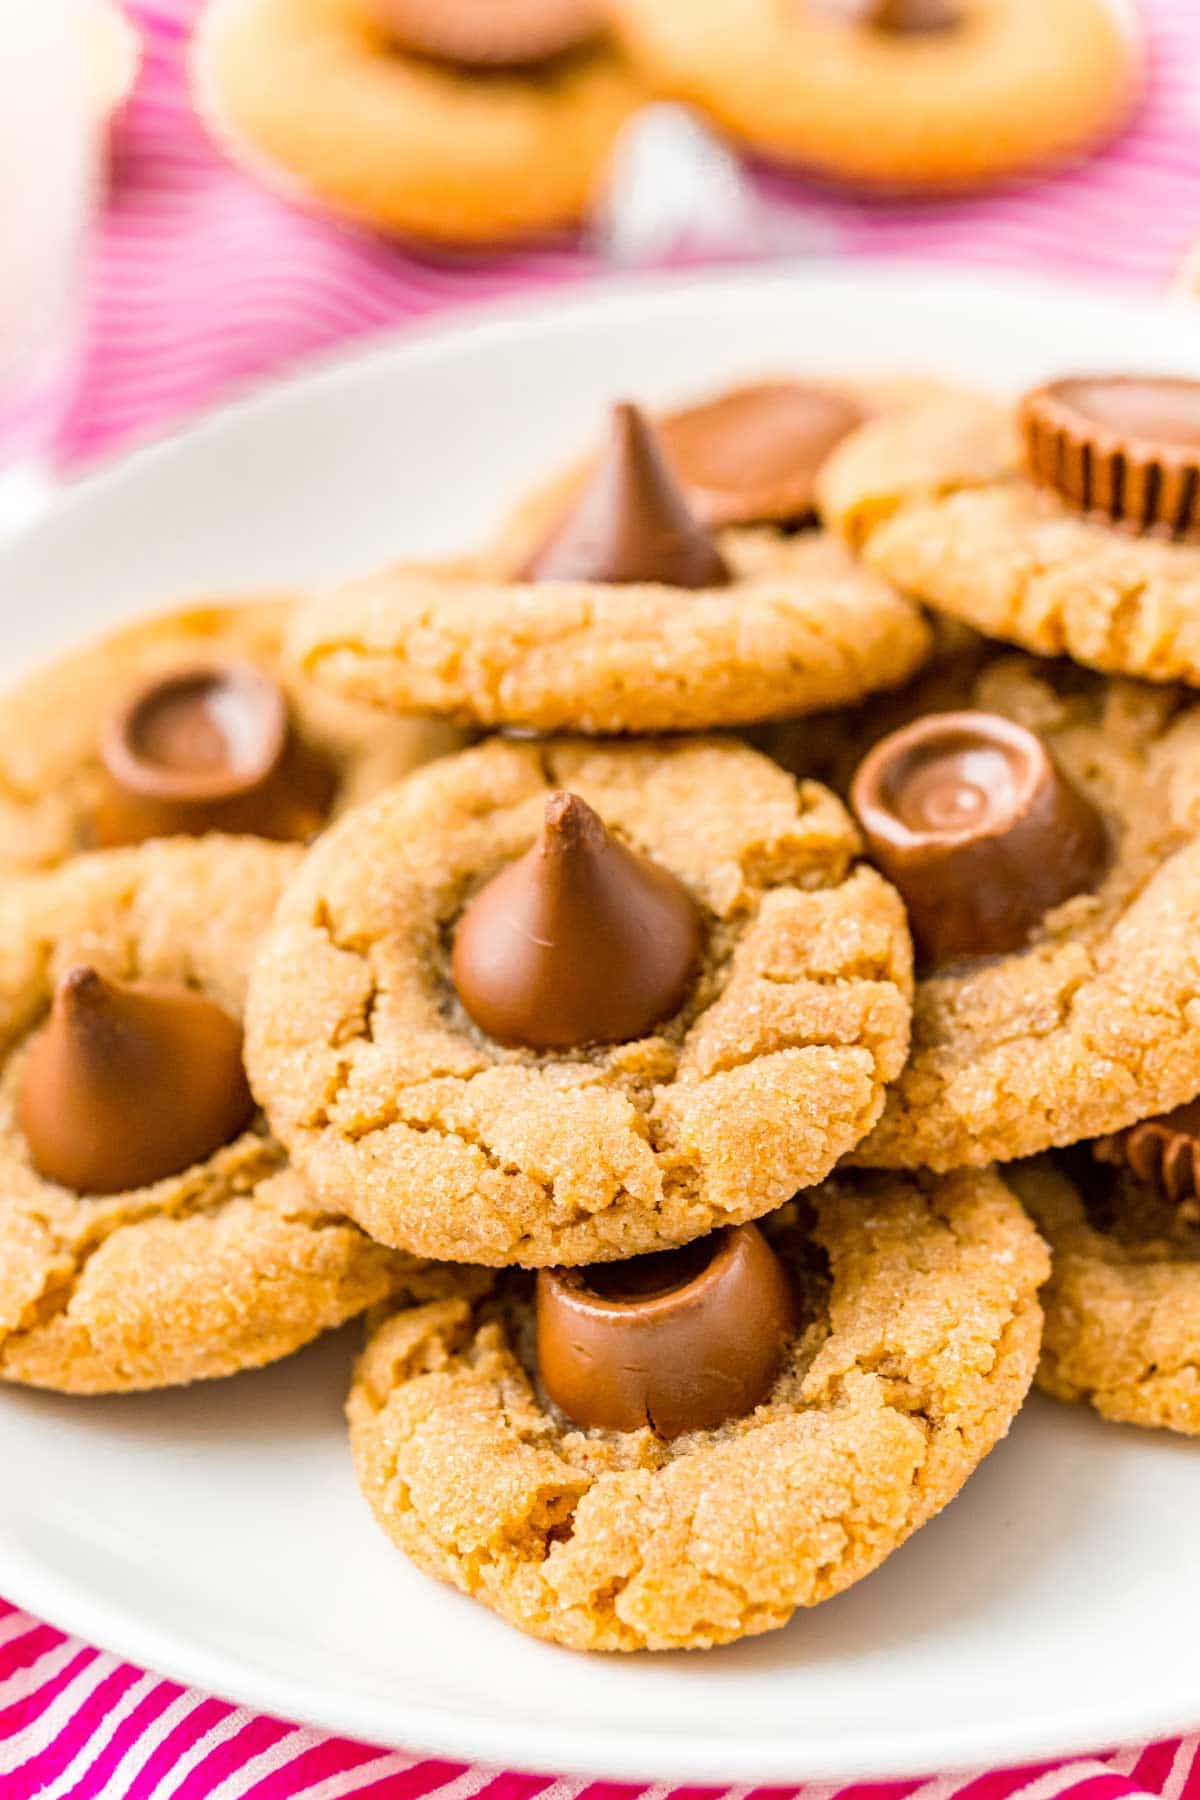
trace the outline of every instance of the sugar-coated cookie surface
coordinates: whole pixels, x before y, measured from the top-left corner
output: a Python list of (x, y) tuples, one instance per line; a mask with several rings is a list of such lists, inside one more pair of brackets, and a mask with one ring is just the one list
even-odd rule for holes
[[(899, 898), (876, 872), (857, 864), (858, 836), (838, 800), (814, 783), (797, 784), (764, 758), (731, 741), (686, 739), (629, 743), (494, 741), (430, 767), (333, 826), (313, 851), (287, 895), (257, 962), (247, 1020), (247, 1069), (274, 1128), (323, 1204), (348, 1212), (376, 1237), (418, 1254), (500, 1265), (581, 1263), (637, 1255), (764, 1213), (823, 1176), (873, 1125), (907, 1052), (912, 954)], [(454, 929), (468, 899), (535, 841), (552, 791), (577, 793), (622, 840), (678, 877), (701, 909), (701, 964), (679, 1012), (640, 1040), (554, 1054), (504, 1048), (471, 1024), (452, 985), (449, 956)]]
[(378, 229), (453, 244), (482, 244), (559, 230), (582, 219), (617, 132), (644, 95), (625, 59), (606, 41), (531, 69), (475, 70), (403, 52), (390, 40), (380, 7), (367, 0), (209, 0), (199, 19), (192, 55), (193, 83), (199, 109), (219, 141), (270, 184)]
[(660, 585), (557, 581), (537, 584), (512, 579), (512, 560), (441, 566), (401, 566), (348, 585), (313, 603), (298, 615), (290, 646), (297, 671), (334, 693), (395, 711), (423, 711), (475, 723), (595, 733), (707, 729), (840, 705), (902, 681), (923, 663), (932, 640), (920, 610), (885, 581), (862, 570), (831, 536), (747, 530), (721, 532), (718, 544), (734, 575), (731, 586), (684, 592)]
[(0, 893), (0, 1308), (0, 1379), (76, 1393), (116, 1392), (178, 1384), (257, 1367), (290, 1352), (411, 1281), (415, 1296), (439, 1293), (436, 1277), (377, 1245), (313, 1200), (259, 1120), (194, 1167), (133, 1192), (84, 1197), (38, 1175), (18, 1123), (16, 1101), (30, 1035), (41, 1024), (57, 979), (83, 961), (117, 980), (180, 983), (213, 999), (235, 1019), (241, 1015), (251, 952), (300, 856), (292, 847), (216, 837), (168, 842), (83, 857), (58, 871), (11, 881)]
[(95, 846), (94, 825), (101, 785), (100, 738), (106, 722), (128, 690), (145, 681), (209, 659), (242, 658), (282, 682), (295, 727), (307, 747), (329, 762), (334, 777), (333, 810), (351, 805), (434, 756), (461, 746), (461, 735), (431, 720), (386, 719), (320, 692), (283, 672), (280, 646), (296, 600), (292, 595), (262, 595), (239, 602), (202, 602), (120, 626), (36, 668), (6, 690), (0, 710), (0, 870), (48, 867)]
[[(1010, 1160), (1112, 1131), (1190, 1099), (1200, 1085), (1200, 711), (1187, 692), (1097, 676), (1065, 663), (1041, 663), (1014, 653), (982, 658), (968, 650), (956, 683), (953, 665), (933, 678), (932, 705), (974, 707), (1015, 721), (1040, 735), (1063, 774), (1098, 808), (1112, 845), (1108, 870), (1095, 892), (1078, 894), (1047, 914), (1024, 950), (935, 969), (917, 982), (911, 1058), (889, 1094), (883, 1119), (854, 1156), (873, 1165), (950, 1167)], [(909, 696), (898, 696), (874, 723), (867, 716), (830, 724), (852, 763), (879, 732), (927, 711), (919, 682)]]
[(1099, 670), (1200, 686), (1200, 544), (1162, 541), (1077, 512), (1052, 489), (1035, 483), (1024, 470), (1011, 413), (991, 403), (959, 397), (866, 425), (836, 450), (821, 475), (822, 501), (828, 516), (873, 567), (918, 599), (987, 633), (1047, 656), (1065, 655)]
[[(733, 8), (722, 0), (616, 0), (615, 14), (623, 41), (651, 83), (707, 111), (726, 131), (763, 154), (851, 182), (875, 186), (953, 188), (977, 185), (1075, 155), (1110, 136), (1127, 116), (1141, 86), (1142, 54), (1135, 30), (1108, 0), (893, 0), (876, 8), (841, 5), (837, 0), (747, 0)], [(920, 29), (937, 14), (945, 28)]]
[(1052, 1250), (1052, 1276), (1042, 1295), (1047, 1322), (1037, 1384), (1060, 1400), (1088, 1403), (1101, 1415), (1115, 1421), (1200, 1435), (1200, 1239), (1192, 1212), (1182, 1219), (1178, 1209), (1126, 1174), (1108, 1184), (1097, 1179), (1104, 1171), (1062, 1168), (1045, 1158), (1011, 1171), (1014, 1188), (1037, 1221)]
[(748, 1416), (665, 1443), (648, 1428), (627, 1432), (577, 1430), (546, 1400), (536, 1378), (527, 1277), (503, 1276), (490, 1296), (399, 1310), (378, 1327), (359, 1365), (349, 1404), (351, 1440), (360, 1484), (381, 1526), (421, 1568), (487, 1604), (525, 1631), (579, 1649), (617, 1651), (702, 1647), (777, 1628), (799, 1607), (815, 1605), (855, 1583), (945, 1505), (1009, 1427), (1032, 1381), (1042, 1329), (1037, 1291), (1048, 1270), (1044, 1246), (1009, 1190), (993, 1171), (944, 1177), (886, 1175), (831, 1182), (766, 1225), (801, 1294), (805, 1322), (767, 1399)]

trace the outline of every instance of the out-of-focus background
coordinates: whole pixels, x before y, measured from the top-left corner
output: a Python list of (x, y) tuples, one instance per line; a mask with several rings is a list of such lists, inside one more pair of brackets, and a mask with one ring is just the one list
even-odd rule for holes
[[(1200, 9), (1193, 0), (1143, 0), (1144, 87), (1111, 141), (1060, 166), (955, 195), (882, 195), (758, 159), (724, 139), (700, 112), (680, 109), (648, 90), (631, 109), (615, 148), (597, 157), (592, 199), (578, 227), (491, 249), (399, 238), (344, 219), (279, 161), (270, 119), (257, 147), (197, 111), (189, 70), (204, 0), (82, 0), (4, 0), (0, 18), (0, 440), (10, 494), (19, 471), (24, 492), (173, 426), (201, 408), (345, 342), (462, 306), (648, 268), (795, 256), (934, 258), (1161, 289), (1177, 278), (1200, 231)], [(291, 64), (270, 70), (271, 40), (254, 41), (256, 93), (286, 93)], [(520, 77), (457, 70), (464, 105), (491, 104), (495, 84)], [(573, 141), (570, 115), (562, 115), (536, 150), (529, 180), (540, 181), (548, 143)], [(305, 79), (348, 77), (329, 45), (317, 45)], [(417, 88), (402, 99), (417, 111), (441, 98)], [(348, 111), (368, 131), (377, 96)], [(472, 190), (487, 199), (485, 180), (471, 168)], [(908, 54), (895, 36), (887, 53)]]

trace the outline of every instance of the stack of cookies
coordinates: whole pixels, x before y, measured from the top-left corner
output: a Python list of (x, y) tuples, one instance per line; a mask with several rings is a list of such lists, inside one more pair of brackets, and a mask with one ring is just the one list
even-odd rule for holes
[(928, 384), (762, 382), (655, 419), (619, 403), (599, 444), (523, 503), (484, 552), (450, 563), (399, 566), (312, 600), (264, 596), (140, 622), (43, 670), (9, 697), (0, 731), (0, 1093), (0, 1377), (81, 1394), (166, 1386), (261, 1365), (371, 1309), (348, 1406), (354, 1466), (379, 1524), (414, 1562), (536, 1635), (582, 1650), (706, 1647), (773, 1628), (866, 1575), (951, 1499), (1013, 1421), (1033, 1381), (1113, 1418), (1200, 1434), (1200, 703), (1200, 383), (1112, 377), (1051, 383), (1010, 409)]

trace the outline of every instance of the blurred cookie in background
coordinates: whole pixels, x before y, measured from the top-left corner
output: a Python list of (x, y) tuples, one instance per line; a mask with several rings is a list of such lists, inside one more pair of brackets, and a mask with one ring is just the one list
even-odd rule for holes
[(1135, 18), (1110, 0), (791, 0), (744, 0), (613, 0), (618, 35), (648, 82), (659, 91), (698, 106), (737, 141), (769, 158), (854, 184), (889, 189), (963, 189), (1035, 170), (1088, 151), (1112, 135), (1128, 117), (1141, 88), (1143, 53)]
[(643, 97), (641, 85), (609, 35), (597, 0), (345, 0), (212, 0), (198, 22), (191, 66), (198, 109), (228, 153), (272, 186), (379, 230), (448, 244), (483, 244), (544, 234), (580, 223), (617, 133)]

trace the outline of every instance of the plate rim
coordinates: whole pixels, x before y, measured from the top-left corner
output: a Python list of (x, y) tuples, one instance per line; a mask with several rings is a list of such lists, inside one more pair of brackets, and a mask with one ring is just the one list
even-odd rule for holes
[[(914, 1777), (1096, 1754), (1095, 1719), (1078, 1704), (1032, 1732), (1017, 1719), (999, 1720), (989, 1729), (919, 1722), (898, 1747), (894, 1730), (882, 1745), (860, 1731), (847, 1747), (844, 1728), (825, 1739), (707, 1737), (610, 1726), (604, 1717), (591, 1721), (591, 1755), (581, 1751), (575, 1729), (461, 1714), (430, 1702), (337, 1693), (204, 1645), (109, 1602), (25, 1553), (0, 1522), (0, 1590), (18, 1607), (154, 1673), (287, 1720), (420, 1755), (440, 1755), (497, 1767), (615, 1780), (727, 1782), (856, 1781)], [(308, 359), (285, 377), (234, 396), (154, 440), (105, 459), (68, 484), (44, 514), (0, 542), (0, 579), (10, 550), (26, 551), (69, 526), (78, 509), (105, 504), (148, 467), (168, 463), (213, 439), (254, 429), (258, 419), (343, 383), (454, 358), (462, 349), (499, 351), (550, 326), (559, 331), (691, 305), (745, 304), (748, 294), (780, 295), (798, 283), (836, 294), (869, 283), (918, 301), (921, 295), (1044, 309), (1068, 305), (1119, 317), (1200, 322), (1200, 308), (1194, 300), (1117, 285), (1098, 293), (1085, 284), (1003, 271), (895, 258), (789, 262), (747, 270), (593, 279), (498, 300), (472, 301)], [(1200, 1724), (1200, 1704), (1183, 1681), (1179, 1692), (1135, 1697), (1123, 1711), (1108, 1709), (1109, 1746), (1186, 1733)]]

